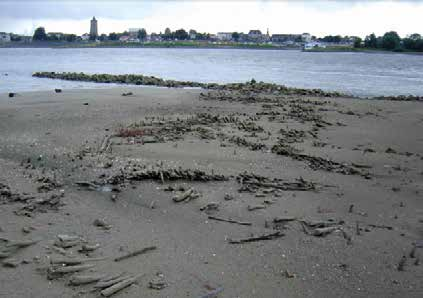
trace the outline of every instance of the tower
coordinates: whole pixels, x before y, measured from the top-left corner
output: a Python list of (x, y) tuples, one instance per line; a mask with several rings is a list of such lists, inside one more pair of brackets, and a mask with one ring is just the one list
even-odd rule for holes
[(97, 21), (94, 16), (90, 23), (90, 37), (93, 38), (97, 37), (98, 35), (98, 28)]

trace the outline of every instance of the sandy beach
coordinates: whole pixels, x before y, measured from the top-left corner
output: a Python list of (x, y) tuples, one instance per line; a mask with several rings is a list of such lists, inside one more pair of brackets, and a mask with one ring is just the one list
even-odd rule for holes
[[(284, 95), (263, 91), (249, 93), (214, 90), (118, 86), (110, 89), (72, 90), (21, 93), (12, 98), (0, 93), (0, 297), (99, 297), (102, 292), (101, 283), (119, 276), (136, 277), (112, 297), (423, 297), (423, 102), (372, 100), (304, 95)], [(61, 272), (72, 264), (90, 265), (71, 273)], [(79, 285), (77, 281), (88, 276), (93, 282)]]

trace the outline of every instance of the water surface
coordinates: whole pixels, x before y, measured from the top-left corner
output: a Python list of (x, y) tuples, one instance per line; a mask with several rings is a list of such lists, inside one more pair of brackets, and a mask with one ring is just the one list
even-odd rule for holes
[(125, 73), (152, 75), (168, 79), (223, 83), (230, 82), (243, 82), (253, 78), (259, 81), (272, 82), (294, 87), (319, 88), (330, 91), (338, 91), (360, 96), (414, 94), (423, 96), (423, 56), (419, 55), (372, 53), (310, 53), (291, 50), (208, 49), (107, 48), (85, 49), (14, 48), (0, 48), (0, 93), (40, 90), (50, 90), (54, 88), (90, 88), (104, 87), (104, 84), (62, 81), (30, 77), (32, 73), (38, 71), (60, 71), (95, 73), (127, 74)]

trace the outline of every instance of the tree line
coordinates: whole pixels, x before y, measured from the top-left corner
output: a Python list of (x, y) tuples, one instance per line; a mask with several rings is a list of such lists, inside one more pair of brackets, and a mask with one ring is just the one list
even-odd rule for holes
[(354, 46), (358, 48), (380, 49), (396, 51), (405, 51), (403, 50), (412, 51), (423, 51), (423, 40), (421, 35), (416, 33), (409, 35), (405, 38), (401, 38), (396, 31), (386, 32), (383, 36), (377, 36), (373, 33), (365, 37), (364, 42), (360, 41), (361, 42), (356, 42)]

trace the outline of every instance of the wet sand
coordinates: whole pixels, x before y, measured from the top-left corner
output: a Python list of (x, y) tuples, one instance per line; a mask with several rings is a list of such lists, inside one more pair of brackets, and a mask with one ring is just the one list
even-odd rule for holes
[[(137, 88), (123, 86), (112, 89), (22, 93), (12, 99), (0, 94), (0, 252), (9, 252), (14, 240), (40, 240), (33, 245), (13, 250), (9, 256), (0, 258), (0, 297), (99, 297), (99, 291), (91, 292), (94, 284), (72, 286), (68, 284), (73, 275), (68, 274), (49, 280), (46, 271), (56, 257), (107, 258), (93, 263), (94, 267), (83, 271), (78, 275), (125, 273), (138, 276), (137, 282), (117, 293), (115, 297), (201, 297), (218, 289), (217, 297), (419, 297), (423, 294), (423, 266), (417, 261), (423, 257), (423, 110), (421, 102), (379, 101), (306, 96), (262, 94), (245, 95), (195, 89)], [(79, 236), (76, 245), (62, 250), (54, 248), (57, 235)], [(158, 249), (116, 262), (113, 258), (153, 245)], [(90, 253), (77, 252), (84, 243), (101, 247)], [(165, 284), (163, 290), (151, 289), (148, 283), (158, 279)], [(185, 192), (186, 200), (175, 203), (174, 197), (181, 198)], [(250, 238), (264, 235), (272, 239), (264, 240)], [(216, 220), (208, 216), (247, 224)], [(241, 239), (252, 242), (233, 243)], [(129, 91), (134, 95), (121, 96)]]

